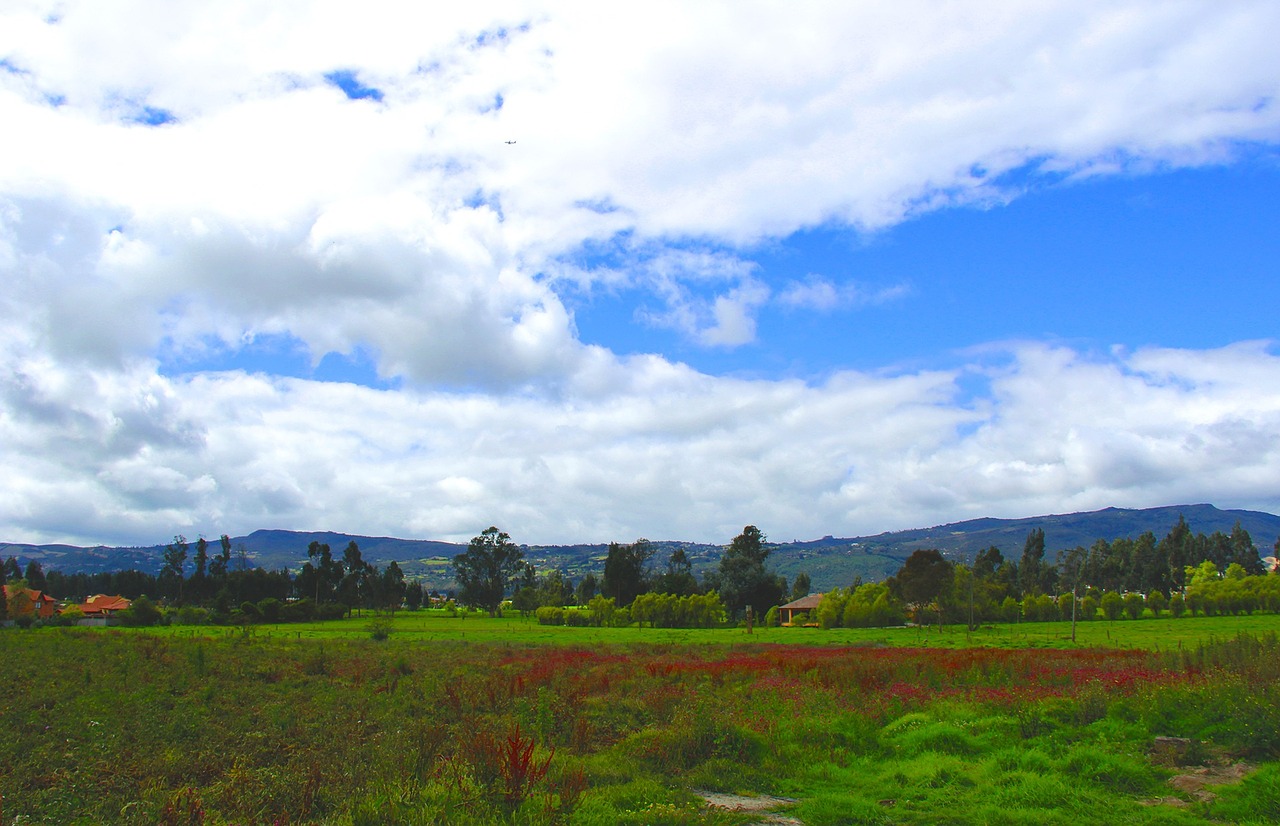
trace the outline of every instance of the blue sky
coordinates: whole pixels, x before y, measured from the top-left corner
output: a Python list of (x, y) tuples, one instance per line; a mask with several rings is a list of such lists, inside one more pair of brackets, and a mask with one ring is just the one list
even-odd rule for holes
[(873, 234), (844, 227), (819, 226), (741, 253), (761, 279), (774, 285), (818, 275), (873, 292), (902, 288), (877, 304), (808, 314), (781, 306), (760, 315), (757, 341), (738, 348), (707, 348), (673, 339), (671, 331), (637, 318), (638, 291), (593, 297), (574, 306), (580, 337), (622, 353), (663, 352), (708, 372), (813, 377), (837, 370), (954, 363), (965, 348), (1005, 339), (1055, 339), (1086, 348), (1162, 346), (1204, 348), (1275, 336), (1280, 295), (1280, 158), (1272, 151), (1243, 147), (1239, 163), (1072, 182), (1029, 182), (1031, 191), (1006, 204), (935, 211)]
[(1199, 502), (1280, 512), (1280, 358), (1274, 309), (1280, 305), (1280, 60), (1271, 41), (1280, 19), (1274, 3), (1063, 2), (1021, 6), (960, 3), (664, 4), (628, 8), (518, 2), (446, 9), (388, 2), (379, 16), (302, 5), (285, 12), (248, 3), (171, 3), (165, 16), (86, 3), (29, 4), (0, 13), (0, 118), (9, 125), (0, 159), (0, 416), (0, 540), (132, 544), (277, 527), (464, 541), (492, 523), (530, 544), (660, 538), (726, 542), (747, 523), (784, 538), (866, 534), (973, 518)]

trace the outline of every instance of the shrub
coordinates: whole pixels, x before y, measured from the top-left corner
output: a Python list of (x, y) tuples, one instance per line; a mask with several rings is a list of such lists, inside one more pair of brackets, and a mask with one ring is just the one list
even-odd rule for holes
[(316, 615), (316, 605), (310, 598), (303, 598), (293, 602), (288, 602), (281, 606), (280, 619), (286, 622), (304, 622), (313, 620)]
[(125, 625), (134, 626), (154, 626), (162, 620), (162, 612), (147, 596), (143, 595), (132, 601), (129, 608), (122, 612), (122, 621)]
[(256, 603), (249, 601), (245, 601), (240, 605), (239, 612), (242, 618), (245, 623), (255, 623), (262, 621), (262, 614)]
[(172, 619), (172, 624), (187, 626), (202, 625), (206, 625), (211, 623), (211, 616), (209, 610), (204, 608), (193, 606), (184, 606), (176, 611)]
[(1067, 621), (1073, 619), (1073, 609), (1078, 610), (1073, 594), (1067, 593), (1059, 596), (1057, 601), (1059, 616), (1060, 619)]
[(279, 623), (281, 616), (282, 604), (279, 599), (272, 597), (268, 597), (258, 601), (257, 606), (260, 614), (264, 621), (271, 623)]
[(552, 606), (544, 606), (536, 609), (535, 616), (539, 625), (559, 626), (565, 624), (565, 616), (566, 612), (563, 608)]
[(75, 605), (71, 605), (64, 609), (45, 623), (57, 626), (74, 626), (84, 617), (83, 613), (79, 607)]
[(1122, 597), (1116, 592), (1109, 591), (1103, 594), (1100, 605), (1102, 612), (1106, 619), (1113, 621), (1120, 618), (1123, 611), (1124, 605)]
[(1128, 593), (1123, 598), (1123, 609), (1125, 614), (1131, 619), (1137, 619), (1141, 617), (1145, 608), (1145, 600), (1142, 594), (1138, 593)]
[(1078, 617), (1079, 620), (1096, 620), (1099, 607), (1099, 601), (1091, 596), (1085, 596), (1080, 601)]
[(368, 624), (367, 628), (372, 639), (380, 642), (388, 639), (393, 629), (393, 621), (391, 617), (385, 614), (381, 614), (373, 617)]

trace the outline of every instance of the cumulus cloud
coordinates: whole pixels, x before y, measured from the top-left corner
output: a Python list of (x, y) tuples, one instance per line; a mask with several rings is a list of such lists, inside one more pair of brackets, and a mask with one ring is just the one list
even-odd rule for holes
[[(973, 6), (666, 5), (616, 9), (515, 4), (451, 11), (388, 4), (381, 14), (357, 15), (326, 5), (266, 11), (250, 6), (169, 3), (161, 16), (148, 6), (33, 5), (5, 14), (0, 116), (17, 128), (0, 166), (0, 184), (13, 203), (61, 212), (80, 229), (83, 259), (61, 265), (78, 290), (91, 273), (130, 321), (111, 338), (50, 296), (53, 344), (91, 352), (150, 352), (155, 338), (138, 332), (168, 324), (171, 337), (214, 331), (232, 343), (248, 331), (289, 331), (321, 354), (364, 346), (380, 355), (382, 371), (418, 379), (518, 384), (576, 368), (571, 316), (538, 274), (587, 243), (621, 236), (652, 246), (676, 237), (745, 246), (829, 221), (871, 230), (941, 206), (1008, 200), (1018, 194), (1005, 173), (1097, 174), (1134, 165), (1196, 164), (1229, 157), (1232, 142), (1274, 139), (1280, 126), (1273, 48), (1266, 35), (1280, 22), (1271, 4), (1180, 5), (1134, 2), (1117, 6), (1064, 3), (995, 10)], [(655, 314), (706, 345), (750, 342), (758, 299), (733, 286), (698, 301), (675, 301)], [(851, 301), (846, 285), (771, 286), (792, 306)], [(656, 286), (668, 298), (700, 275), (687, 270)], [(23, 211), (18, 226), (42, 250), (52, 243)], [(353, 99), (331, 79), (339, 75), (378, 93)], [(645, 268), (627, 269), (633, 285), (656, 287)], [(158, 127), (138, 122), (141, 108), (166, 114)]]
[[(3, 483), (4, 522), (27, 539), (155, 541), (157, 531), (216, 534), (264, 527), (323, 528), (465, 540), (486, 524), (501, 524), (525, 542), (607, 541), (644, 535), (724, 542), (749, 522), (780, 538), (807, 538), (814, 532), (868, 533), (986, 515), (1009, 516), (1113, 505), (1144, 506), (1196, 500), (1207, 485), (1242, 506), (1274, 508), (1280, 455), (1274, 438), (1280, 417), (1280, 357), (1261, 343), (1207, 351), (1148, 350), (1106, 357), (1040, 344), (1015, 344), (956, 370), (892, 374), (841, 373), (822, 383), (715, 378), (653, 360), (614, 369), (627, 374), (609, 395), (511, 398), (472, 393), (419, 393), (232, 373), (203, 374), (175, 380), (47, 371), (6, 384), (4, 438), (12, 459)], [(961, 401), (966, 376), (987, 378), (986, 390)], [(1226, 379), (1210, 366), (1226, 361), (1240, 368), (1238, 379)]]
[[(995, 7), (957, 4), (650, 4), (631, 8), (518, 2), (447, 8), (396, 2), (357, 12), (338, 4), (22, 3), (0, 12), (0, 121), (9, 125), (0, 159), (0, 427), (10, 467), (0, 487), (0, 525), (24, 538), (154, 541), (156, 533), (237, 531), (270, 524), (458, 538), (501, 520), (535, 541), (665, 536), (716, 539), (756, 521), (775, 533), (876, 530), (983, 512), (1017, 516), (1047, 506), (1170, 502), (1207, 476), (1241, 503), (1268, 504), (1277, 402), (1248, 372), (1276, 370), (1267, 343), (1203, 352), (1152, 349), (1094, 359), (1074, 350), (1021, 344), (1003, 361), (933, 372), (842, 373), (812, 383), (705, 376), (659, 354), (623, 358), (579, 339), (569, 293), (630, 290), (641, 296), (638, 318), (704, 348), (735, 348), (756, 340), (763, 307), (830, 312), (894, 301), (906, 291), (820, 277), (782, 282), (752, 264), (751, 252), (801, 229), (834, 225), (869, 233), (936, 208), (1003, 203), (1048, 180), (1228, 161), (1238, 145), (1280, 136), (1274, 43), (1280, 12), (1273, 3), (1179, 4), (1136, 2)], [(316, 363), (327, 353), (369, 353), (381, 377), (406, 381), (398, 391), (234, 372), (183, 373), (185, 356), (231, 354), (267, 336), (301, 342)], [(990, 389), (972, 399), (959, 386), (975, 375)]]

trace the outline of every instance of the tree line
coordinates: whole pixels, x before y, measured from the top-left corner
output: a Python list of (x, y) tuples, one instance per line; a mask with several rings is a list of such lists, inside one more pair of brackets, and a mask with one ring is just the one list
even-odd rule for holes
[(914, 551), (895, 575), (882, 583), (860, 583), (828, 593), (809, 620), (824, 627), (900, 625), (909, 618), (922, 623), (969, 623), (1026, 620), (1116, 619), (1154, 614), (1240, 613), (1261, 610), (1280, 611), (1280, 577), (1268, 575), (1249, 533), (1238, 522), (1230, 533), (1194, 534), (1182, 516), (1165, 537), (1159, 540), (1149, 531), (1136, 538), (1100, 539), (1088, 548), (1081, 546), (1060, 552), (1053, 564), (1045, 559), (1045, 535), (1041, 528), (1029, 532), (1020, 559), (1006, 559), (995, 545), (977, 554), (970, 565), (951, 561), (935, 548)]
[[(356, 542), (351, 541), (338, 557), (326, 543), (312, 542), (307, 549), (308, 560), (296, 574), (288, 569), (268, 570), (250, 565), (243, 546), (233, 555), (230, 538), (223, 534), (215, 548), (202, 536), (193, 544), (179, 534), (165, 547), (158, 575), (136, 570), (92, 573), (45, 572), (38, 560), (30, 560), (23, 572), (13, 556), (0, 565), (0, 581), (45, 592), (60, 599), (81, 600), (98, 593), (123, 596), (135, 602), (123, 620), (152, 625), (164, 616), (157, 604), (164, 604), (172, 620), (185, 624), (303, 621), (344, 617), (356, 610), (395, 610), (403, 606), (416, 610), (429, 600), (421, 583), (408, 581), (394, 560), (383, 570), (365, 560)], [(0, 619), (5, 619), (4, 605), (0, 601)]]
[[(1074, 616), (1109, 612), (1118, 597), (1124, 614), (1127, 595), (1139, 595), (1146, 609), (1192, 612), (1270, 608), (1270, 587), (1254, 583), (1265, 571), (1250, 534), (1237, 523), (1230, 533), (1196, 534), (1182, 516), (1162, 540), (1147, 532), (1136, 538), (1103, 539), (1059, 553), (1055, 562), (1047, 561), (1044, 530), (1030, 531), (1019, 559), (1006, 559), (998, 546), (988, 547), (967, 564), (950, 561), (937, 549), (916, 550), (894, 576), (882, 583), (855, 583), (829, 593), (811, 621), (824, 625), (895, 625), (908, 619), (979, 623), (1010, 618), (1048, 618), (1070, 606)], [(684, 548), (675, 548), (661, 567), (654, 564), (655, 548), (648, 540), (609, 544), (601, 576), (587, 572), (576, 584), (558, 569), (539, 573), (507, 533), (490, 526), (452, 560), (460, 604), (498, 615), (505, 604), (529, 617), (543, 609), (596, 605), (588, 621), (705, 625), (713, 618), (776, 620), (776, 606), (809, 593), (809, 576), (800, 572), (791, 587), (768, 563), (770, 549), (760, 529), (748, 524), (729, 544), (716, 567), (696, 576)], [(64, 598), (83, 598), (96, 593), (117, 594), (143, 603), (137, 612), (151, 617), (157, 600), (189, 622), (252, 622), (337, 618), (358, 610), (417, 609), (429, 601), (421, 583), (409, 581), (394, 560), (383, 570), (365, 560), (355, 540), (337, 555), (327, 543), (311, 542), (299, 572), (253, 568), (243, 547), (233, 554), (229, 537), (223, 534), (215, 548), (201, 536), (193, 545), (179, 534), (165, 549), (158, 575), (135, 570), (99, 573), (46, 573), (35, 559), (22, 568), (13, 556), (0, 565), (0, 585), (7, 581)], [(542, 612), (540, 620), (582, 621), (566, 613)], [(6, 605), (0, 597), (0, 619), (6, 618)]]
[[(460, 603), (498, 616), (509, 596), (511, 608), (549, 623), (578, 622), (585, 624), (643, 624), (696, 627), (751, 615), (762, 619), (771, 607), (809, 592), (809, 576), (799, 573), (793, 587), (766, 562), (771, 552), (763, 532), (750, 524), (731, 541), (715, 569), (704, 572), (700, 582), (683, 547), (674, 549), (661, 568), (654, 566), (655, 547), (643, 537), (632, 543), (610, 543), (600, 577), (588, 572), (575, 584), (556, 569), (540, 574), (506, 532), (492, 526), (471, 540), (466, 551), (452, 559)], [(587, 607), (589, 612), (578, 616), (558, 609), (574, 605)]]

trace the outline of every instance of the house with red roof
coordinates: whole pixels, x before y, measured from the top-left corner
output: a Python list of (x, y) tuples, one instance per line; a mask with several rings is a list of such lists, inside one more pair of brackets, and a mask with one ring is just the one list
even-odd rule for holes
[(56, 600), (39, 590), (7, 584), (3, 586), (8, 609), (8, 615), (11, 620), (16, 620), (25, 616), (41, 619), (52, 618), (56, 612)]
[(131, 606), (131, 601), (121, 596), (111, 596), (99, 594), (88, 597), (83, 603), (77, 606), (83, 615), (85, 620), (108, 620), (114, 617)]

